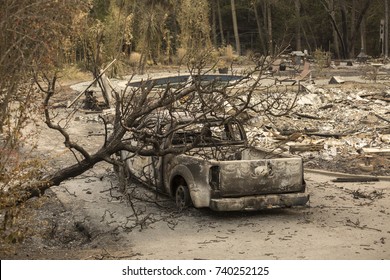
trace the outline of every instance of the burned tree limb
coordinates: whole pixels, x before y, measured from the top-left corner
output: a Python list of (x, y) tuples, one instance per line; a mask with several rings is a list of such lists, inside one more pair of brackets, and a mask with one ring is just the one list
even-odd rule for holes
[[(253, 110), (258, 114), (279, 116), (288, 114), (295, 105), (297, 94), (292, 100), (286, 98), (285, 94), (268, 92), (266, 88), (258, 86), (262, 78), (261, 75), (250, 79), (252, 72), (242, 76), (231, 82), (227, 82), (219, 80), (202, 80), (202, 74), (199, 70), (196, 75), (183, 84), (175, 85), (168, 84), (162, 88), (150, 81), (142, 82), (136, 88), (127, 84), (124, 90), (120, 93), (113, 89), (115, 96), (115, 116), (109, 121), (112, 128), (108, 129), (108, 119), (103, 119), (104, 129), (104, 143), (94, 152), (87, 151), (83, 146), (72, 139), (66, 128), (55, 122), (55, 117), (50, 106), (51, 99), (55, 93), (57, 77), (40, 79), (35, 74), (35, 81), (39, 88), (45, 95), (43, 102), (44, 118), (47, 127), (58, 132), (64, 139), (64, 145), (74, 154), (77, 161), (69, 166), (41, 178), (36, 178), (32, 183), (20, 183), (20, 195), (13, 200), (16, 203), (20, 203), (32, 197), (43, 195), (45, 191), (51, 187), (60, 185), (63, 181), (80, 175), (94, 167), (98, 162), (106, 162), (115, 166), (123, 166), (123, 163), (117, 160), (117, 155), (122, 151), (129, 151), (129, 158), (134, 155), (147, 156), (161, 156), (169, 154), (180, 154), (188, 152), (198, 145), (206, 135), (201, 133), (195, 137), (192, 141), (179, 146), (168, 145), (168, 146), (161, 145), (164, 139), (171, 137), (184, 126), (194, 124), (197, 120), (204, 119), (208, 116), (220, 115), (226, 123), (249, 110)], [(185, 112), (192, 122), (176, 125), (179, 114)], [(157, 124), (164, 117), (171, 126), (160, 131), (155, 130)], [(253, 102), (253, 96), (259, 96), (260, 103)], [(69, 118), (66, 124), (70, 124)], [(42, 86), (44, 81), (46, 85)], [(66, 117), (71, 116), (74, 112)]]
[(378, 114), (375, 114), (375, 116), (382, 120), (390, 123), (390, 120), (383, 117)]
[(289, 151), (292, 152), (298, 152), (315, 151), (319, 151), (324, 149), (324, 145), (322, 144), (296, 144), (294, 145), (290, 145), (289, 147)]
[(316, 116), (306, 114), (302, 113), (295, 112), (294, 115), (295, 115), (301, 118), (305, 118), (310, 119), (319, 120), (323, 119), (323, 118)]
[(89, 159), (85, 159), (75, 164), (60, 170), (54, 173), (35, 182), (26, 184), (19, 186), (17, 190), (10, 193), (1, 193), (0, 204), (4, 207), (10, 207), (22, 203), (31, 198), (35, 197), (39, 197), (43, 195), (45, 191), (54, 186), (58, 186), (62, 182), (66, 180), (71, 178), (76, 177), (82, 174), (93, 167), (96, 163), (100, 161), (97, 157), (94, 157)]
[(332, 137), (338, 139), (339, 139), (344, 136), (346, 136), (346, 134), (342, 133), (328, 133), (312, 132), (306, 132), (305, 134), (309, 136), (316, 136), (328, 138)]
[[(66, 147), (72, 150), (74, 149), (75, 150), (82, 154), (84, 158), (88, 159), (90, 156), (89, 154), (84, 148), (77, 144), (71, 141), (70, 138), (69, 134), (66, 132), (64, 128), (57, 124), (54, 124), (51, 119), (49, 111), (49, 102), (55, 91), (56, 76), (52, 78), (54, 79), (49, 83), (48, 84), (48, 88), (44, 91), (46, 92), (46, 96), (43, 103), (44, 108), (45, 122), (48, 127), (55, 130), (59, 131), (63, 136), (65, 138), (64, 143)], [(42, 91), (42, 87), (40, 87), (41, 89)]]

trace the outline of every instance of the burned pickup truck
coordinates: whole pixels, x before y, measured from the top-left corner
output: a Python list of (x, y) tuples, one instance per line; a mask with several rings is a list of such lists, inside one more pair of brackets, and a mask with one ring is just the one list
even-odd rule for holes
[[(174, 124), (176, 128), (160, 145), (169, 146), (180, 149), (186, 145), (193, 144), (194, 148), (182, 154), (169, 154), (159, 157), (152, 156), (148, 157), (129, 154), (125, 151), (121, 151), (121, 158), (125, 163), (128, 172), (142, 182), (160, 192), (167, 194), (176, 200), (177, 206), (181, 209), (191, 205), (197, 208), (208, 207), (216, 211), (241, 211), (288, 207), (305, 205), (308, 201), (309, 197), (305, 190), (305, 183), (303, 175), (303, 164), (301, 158), (287, 155), (276, 155), (247, 145), (247, 137), (243, 126), (238, 120), (213, 118), (196, 120), (184, 118)], [(163, 130), (173, 123), (156, 122), (157, 130)]]

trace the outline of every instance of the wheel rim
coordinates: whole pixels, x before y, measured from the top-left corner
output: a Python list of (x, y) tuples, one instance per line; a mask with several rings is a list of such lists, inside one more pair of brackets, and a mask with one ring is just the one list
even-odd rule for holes
[(179, 186), (176, 191), (176, 203), (177, 207), (181, 210), (188, 206), (188, 193), (185, 188), (184, 186)]
[(182, 209), (183, 207), (184, 209), (185, 203), (185, 194), (183, 189), (182, 186), (179, 186), (176, 193), (176, 203), (178, 207)]

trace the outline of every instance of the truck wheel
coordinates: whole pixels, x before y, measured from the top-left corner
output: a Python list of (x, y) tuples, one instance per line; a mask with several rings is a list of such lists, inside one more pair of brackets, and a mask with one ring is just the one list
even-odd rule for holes
[(183, 185), (179, 185), (176, 190), (175, 195), (176, 200), (176, 204), (180, 211), (186, 208), (191, 205), (191, 199), (189, 190), (187, 186)]

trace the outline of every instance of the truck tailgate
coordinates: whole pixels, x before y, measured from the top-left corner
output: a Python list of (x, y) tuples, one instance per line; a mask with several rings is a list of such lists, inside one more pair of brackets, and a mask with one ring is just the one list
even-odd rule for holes
[(264, 194), (277, 194), (297, 192), (302, 192), (305, 188), (303, 178), (302, 158), (281, 158), (278, 159), (244, 160), (236, 161), (229, 161), (219, 162), (219, 178), (220, 182), (219, 187), (219, 192), (222, 197), (233, 197)]

